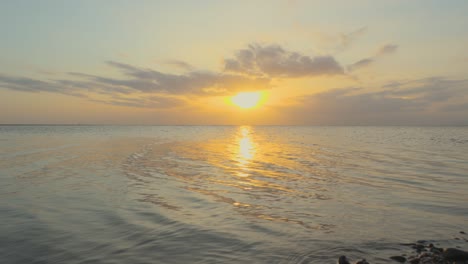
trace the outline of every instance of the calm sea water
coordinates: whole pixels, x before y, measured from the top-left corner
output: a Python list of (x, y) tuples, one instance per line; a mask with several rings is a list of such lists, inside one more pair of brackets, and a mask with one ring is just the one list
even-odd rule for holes
[(452, 246), (462, 241), (453, 239), (463, 230), (468, 231), (468, 127), (433, 128), (425, 127), (220, 127), (118, 126), (0, 126), (0, 263), (335, 263), (339, 255), (346, 255), (353, 259), (364, 256), (373, 263), (387, 263), (389, 256), (401, 251), (400, 243), (432, 238), (444, 246)]

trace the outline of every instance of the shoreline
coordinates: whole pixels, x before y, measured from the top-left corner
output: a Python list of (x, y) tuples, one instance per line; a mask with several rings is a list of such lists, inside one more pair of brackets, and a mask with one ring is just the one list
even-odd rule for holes
[[(435, 240), (419, 240), (413, 243), (401, 243), (400, 246), (403, 246), (401, 254), (390, 256), (388, 258), (389, 262), (398, 263), (423, 264), (468, 264), (468, 247), (465, 243), (462, 245), (458, 245), (454, 247), (450, 247), (444, 248), (439, 246), (439, 243)], [(352, 261), (343, 255), (338, 258), (337, 263), (340, 264), (372, 264), (364, 258)], [(453, 238), (461, 243), (464, 242), (468, 243), (468, 236), (466, 232), (460, 231), (459, 233), (462, 237)]]

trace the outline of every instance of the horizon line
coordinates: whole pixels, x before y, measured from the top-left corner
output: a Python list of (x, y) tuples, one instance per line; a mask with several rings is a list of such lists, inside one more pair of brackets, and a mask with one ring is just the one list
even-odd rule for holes
[(288, 126), (293, 127), (307, 127), (305, 126), (314, 127), (468, 127), (468, 124), (461, 124), (457, 125), (453, 124), (449, 125), (433, 125), (415, 124), (411, 125), (405, 124), (384, 124), (386, 125), (378, 124), (288, 124), (290, 125), (284, 124), (104, 124), (106, 123), (100, 124), (95, 123), (85, 124), (87, 123), (79, 124), (74, 124), (46, 123), (17, 123), (19, 124), (11, 123), (0, 123), (0, 126), (188, 126), (186, 127), (193, 126), (280, 126), (284, 127)]

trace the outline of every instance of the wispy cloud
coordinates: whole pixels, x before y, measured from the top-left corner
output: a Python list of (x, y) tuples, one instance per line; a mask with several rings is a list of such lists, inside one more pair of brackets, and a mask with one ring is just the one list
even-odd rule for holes
[(378, 50), (377, 55), (378, 56), (382, 55), (391, 54), (396, 52), (398, 48), (398, 45), (392, 44), (387, 44), (383, 46)]
[(188, 63), (184, 61), (180, 60), (166, 60), (164, 63), (186, 71), (190, 71), (195, 70), (195, 67)]
[(311, 32), (310, 27), (303, 27), (299, 25), (298, 26), (304, 34), (311, 37), (317, 48), (336, 54), (337, 53), (343, 52), (351, 48), (360, 38), (366, 34), (368, 30), (367, 26), (360, 27), (354, 30), (348, 32), (332, 33), (325, 31)]
[[(180, 100), (168, 99), (167, 95), (180, 96), (201, 96), (228, 95), (245, 90), (261, 90), (270, 88), (270, 79), (264, 77), (239, 75), (222, 72), (200, 71), (191, 71), (184, 74), (171, 74), (149, 69), (136, 67), (132, 65), (108, 60), (107, 64), (121, 72), (121, 78), (116, 78), (76, 72), (69, 72), (70, 79), (52, 79), (46, 80), (4, 75), (0, 75), (0, 88), (26, 92), (44, 92), (57, 93), (80, 97), (90, 97), (91, 100), (118, 105), (145, 107), (169, 107), (181, 102)], [(94, 95), (105, 95), (109, 97), (121, 96), (119, 100), (111, 99), (107, 100), (99, 99)], [(143, 95), (148, 96), (154, 96), (149, 99), (124, 99), (123, 95), (130, 98)]]
[(362, 68), (370, 66), (372, 64), (383, 56), (395, 53), (398, 49), (398, 45), (394, 44), (386, 44), (378, 49), (376, 53), (373, 56), (366, 58), (360, 60), (347, 66), (347, 70), (351, 72)]
[(90, 101), (107, 104), (119, 106), (135, 107), (140, 108), (153, 108), (157, 109), (164, 108), (170, 108), (182, 106), (186, 105), (186, 100), (180, 98), (172, 97), (155, 96), (134, 98), (130, 98), (119, 96), (114, 96), (109, 99), (93, 99)]
[(356, 39), (363, 35), (367, 32), (367, 27), (360, 27), (362, 28), (358, 28), (358, 29), (348, 33), (343, 33), (339, 35), (339, 48), (344, 49), (348, 48)]
[[(437, 77), (393, 83), (392, 88), (385, 88), (379, 91), (368, 92), (366, 89), (358, 87), (343, 88), (297, 98), (297, 106), (289, 109), (282, 109), (298, 123), (335, 124), (347, 125), (352, 124), (378, 125), (387, 124), (466, 124), (468, 120), (468, 93), (468, 79), (456, 80)], [(444, 112), (453, 112), (458, 111), (461, 115), (450, 116)]]

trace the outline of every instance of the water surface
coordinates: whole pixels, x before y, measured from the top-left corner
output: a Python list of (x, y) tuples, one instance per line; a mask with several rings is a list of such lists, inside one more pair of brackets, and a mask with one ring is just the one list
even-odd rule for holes
[(454, 245), (459, 231), (468, 229), (468, 127), (269, 127), (201, 126), (0, 126), (0, 257), (3, 263), (334, 263), (340, 254), (352, 258), (365, 257), (375, 263), (390, 263), (388, 257), (402, 249), (397, 244), (422, 239), (435, 239), (446, 246)]

